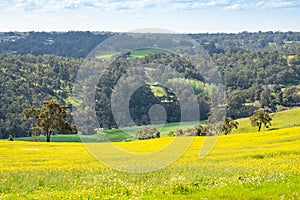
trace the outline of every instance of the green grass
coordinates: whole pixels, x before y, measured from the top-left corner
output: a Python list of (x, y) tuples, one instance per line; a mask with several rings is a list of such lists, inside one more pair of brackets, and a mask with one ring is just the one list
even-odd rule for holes
[[(184, 130), (193, 127), (197, 124), (204, 124), (204, 121), (199, 121), (198, 123), (196, 122), (179, 122), (167, 123), (163, 125), (159, 124), (160, 125), (152, 125), (158, 129), (160, 129), (161, 136), (163, 137), (167, 135), (168, 133), (177, 129), (182, 129)], [(122, 133), (124, 135), (123, 139), (126, 139), (131, 136), (137, 131), (141, 128), (141, 126), (138, 126), (134, 127), (121, 129), (107, 130), (103, 131), (107, 134), (115, 135), (119, 135), (121, 137)], [(125, 130), (125, 134), (124, 132)]]
[(258, 185), (254, 184), (236, 184), (228, 185), (225, 187), (213, 189), (213, 193), (211, 190), (202, 191), (197, 193), (184, 196), (185, 199), (198, 199), (202, 197), (203, 199), (207, 198), (208, 199), (217, 199), (230, 200), (234, 199), (238, 200), (253, 199), (259, 200), (268, 199), (300, 199), (300, 194), (296, 191), (300, 190), (298, 184), (300, 184), (300, 177), (298, 176), (273, 183), (275, 182), (265, 182)]
[[(102, 142), (106, 141), (106, 138), (105, 138), (99, 133), (92, 135), (88, 135), (68, 134), (56, 134), (51, 136), (51, 142), (83, 142), (81, 141), (88, 142)], [(106, 137), (112, 142), (117, 142), (124, 141), (128, 139), (133, 139), (135, 138), (131, 135), (127, 134), (120, 130), (116, 129), (117, 130), (105, 130), (104, 132)], [(30, 140), (31, 137), (20, 137), (18, 138), (14, 138), (14, 140), (19, 141), (26, 141)], [(45, 142), (47, 138), (43, 135), (41, 135), (37, 137), (41, 142)]]
[(151, 90), (154, 95), (154, 96), (158, 97), (162, 97), (167, 96), (167, 94), (164, 88), (160, 86), (151, 86)]
[[(162, 52), (166, 53), (170, 53), (168, 51), (160, 49), (152, 48), (147, 48), (143, 49), (140, 49), (132, 50), (128, 58), (129, 60), (137, 58), (142, 58), (150, 54)], [(110, 53), (102, 53), (101, 55), (97, 55), (96, 58), (99, 59), (109, 60), (110, 59), (115, 55), (119, 53), (114, 53), (108, 52)]]
[[(52, 135), (51, 138), (51, 142), (80, 142), (80, 140), (79, 135), (75, 134), (65, 134), (67, 135), (55, 134), (57, 135)], [(27, 141), (32, 137), (21, 137), (17, 138), (14, 138), (14, 140), (19, 141)], [(37, 137), (40, 141), (44, 142), (46, 141), (46, 137), (42, 135)]]
[[(97, 134), (93, 135), (89, 135), (67, 134), (56, 134), (51, 136), (51, 142), (83, 142), (81, 141), (88, 142), (100, 142), (107, 141), (99, 131)], [(105, 130), (103, 132), (108, 139), (112, 142), (119, 142), (129, 140), (135, 140), (135, 132), (139, 130), (142, 127), (138, 126), (137, 126), (135, 127), (121, 129), (117, 129)], [(158, 125), (158, 128), (162, 128), (160, 129), (161, 135), (161, 137), (164, 137), (170, 132), (177, 129), (187, 129), (193, 127), (197, 122), (177, 122), (173, 123), (167, 123), (163, 126), (164, 125)], [(27, 141), (32, 137), (21, 137), (17, 138), (14, 138), (14, 140), (19, 141)], [(45, 142), (47, 138), (43, 135), (37, 137), (40, 141)], [(200, 120), (199, 124), (204, 124), (204, 122)]]
[(204, 121), (199, 121), (198, 123), (196, 122), (179, 122), (169, 123), (165, 124), (164, 128), (161, 131), (161, 133), (162, 135), (167, 134), (172, 131), (176, 130), (177, 129), (183, 129), (183, 130), (194, 127), (196, 123), (197, 124), (204, 124)]
[[(262, 127), (262, 131), (272, 130), (290, 127), (296, 126), (300, 126), (300, 108), (295, 108), (297, 109), (292, 109), (284, 111), (271, 114), (272, 118), (271, 125), (270, 129)], [(258, 128), (256, 127), (251, 126), (251, 124), (249, 118), (243, 118), (237, 120), (239, 124), (239, 126), (238, 130), (234, 130), (233, 133), (239, 133), (252, 132), (256, 132)]]
[(115, 54), (116, 53), (107, 53), (109, 54), (105, 54), (96, 56), (96, 58), (102, 60), (102, 59), (107, 60), (111, 59)]
[(131, 54), (129, 58), (131, 59), (136, 58), (142, 58), (150, 54), (164, 52), (164, 53), (168, 53), (168, 51), (160, 49), (152, 48), (146, 48), (144, 49), (139, 49), (131, 51)]

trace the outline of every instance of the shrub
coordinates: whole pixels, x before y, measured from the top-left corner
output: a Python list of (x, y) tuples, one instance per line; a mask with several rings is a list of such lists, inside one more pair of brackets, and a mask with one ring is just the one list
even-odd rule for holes
[(178, 129), (176, 130), (175, 131), (175, 136), (183, 136), (184, 134), (184, 133), (182, 129)]
[(168, 133), (168, 136), (171, 137), (175, 137), (176, 135), (174, 131), (172, 131)]
[(8, 139), (9, 141), (13, 141), (14, 140), (12, 135), (9, 135)]
[(148, 139), (156, 138), (160, 138), (160, 133), (156, 128), (146, 127), (148, 126), (143, 126), (141, 129), (136, 132), (136, 135), (137, 139), (141, 140)]
[(196, 125), (195, 127), (191, 128), (188, 129), (184, 131), (184, 135), (187, 136), (204, 136), (209, 135), (208, 132), (208, 127), (203, 125)]
[(200, 125), (196, 125), (195, 128), (196, 129), (198, 130), (198, 136), (205, 136), (210, 135), (208, 133), (209, 131), (208, 126), (202, 125), (198, 124)]
[(182, 129), (178, 129), (174, 131), (169, 132), (168, 135), (169, 137), (180, 136), (204, 136), (209, 135), (208, 132), (208, 127), (204, 125), (196, 125), (195, 127), (187, 129), (183, 131)]
[(30, 142), (40, 142), (41, 141), (39, 137), (35, 136), (33, 136), (27, 140)]
[(195, 128), (190, 128), (186, 130), (185, 129), (184, 134), (186, 136), (198, 136), (199, 135), (199, 131)]

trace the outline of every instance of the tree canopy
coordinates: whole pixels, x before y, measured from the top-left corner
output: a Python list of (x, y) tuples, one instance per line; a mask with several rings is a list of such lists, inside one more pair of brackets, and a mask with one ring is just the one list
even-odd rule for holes
[(37, 134), (45, 134), (46, 136), (46, 141), (50, 143), (50, 139), (51, 135), (57, 131), (61, 131), (62, 132), (71, 129), (71, 125), (66, 121), (66, 116), (67, 116), (65, 108), (59, 104), (56, 100), (51, 100), (49, 101), (45, 101), (42, 106), (43, 107), (39, 108), (32, 107), (24, 110), (23, 113), (27, 118), (34, 118), (35, 124), (36, 125), (32, 127), (32, 131), (36, 133)]
[(231, 118), (230, 117), (226, 117), (224, 118), (224, 122), (222, 128), (222, 130), (221, 131), (226, 135), (230, 133), (233, 129), (238, 129), (239, 123)]
[(267, 128), (272, 125), (271, 124), (272, 119), (267, 112), (264, 111), (264, 109), (259, 109), (254, 111), (254, 115), (250, 117), (250, 119), (252, 126), (257, 126), (258, 128), (258, 132), (262, 131), (261, 130), (262, 125), (263, 125)]

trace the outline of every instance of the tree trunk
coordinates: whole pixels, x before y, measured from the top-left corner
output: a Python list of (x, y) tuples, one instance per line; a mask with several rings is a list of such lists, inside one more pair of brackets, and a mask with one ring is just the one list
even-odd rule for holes
[(50, 142), (50, 140), (51, 132), (47, 132), (46, 137), (46, 142)]
[(258, 132), (260, 132), (262, 124), (261, 122), (259, 125)]

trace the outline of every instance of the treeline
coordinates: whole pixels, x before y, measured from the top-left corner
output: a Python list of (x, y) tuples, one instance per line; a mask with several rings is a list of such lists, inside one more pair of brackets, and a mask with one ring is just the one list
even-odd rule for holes
[(296, 52), (288, 51), (284, 53), (280, 53), (277, 51), (261, 51), (249, 52), (239, 51), (235, 53), (227, 51), (222, 54), (216, 55), (216, 63), (223, 78), (226, 88), (227, 93), (228, 115), (233, 118), (246, 117), (251, 115), (254, 109), (258, 107), (266, 107), (273, 111), (283, 109), (283, 107), (295, 106), (299, 105), (300, 99), (299, 90), (300, 92), (300, 52)]
[[(6, 32), (0, 33), (0, 53), (26, 54), (41, 55), (48, 54), (73, 58), (85, 58), (91, 50), (104, 40), (116, 34), (109, 32), (69, 31), (71, 32)], [(300, 39), (300, 32), (271, 32), (256, 32), (258, 33), (245, 32), (234, 34), (221, 33), (211, 34), (188, 34), (188, 36), (194, 39), (213, 55), (230, 51), (235, 53), (241, 50), (246, 52), (262, 50), (274, 51), (272, 50), (282, 51), (299, 49)]]
[(229, 51), (236, 52), (240, 50), (250, 52), (250, 51), (265, 50), (273, 51), (274, 50), (280, 51), (284, 51), (288, 49), (294, 49), (299, 47), (300, 41), (300, 32), (275, 32), (271, 31), (267, 32), (253, 32), (255, 33), (245, 32), (234, 34), (235, 33), (230, 34), (226, 33), (204, 34), (189, 34), (189, 36), (194, 39), (202, 45), (209, 51), (213, 54), (214, 53), (224, 53), (225, 51)]
[(16, 32), (0, 33), (0, 53), (24, 54), (41, 55), (46, 55), (44, 54), (54, 55), (72, 58), (82, 58), (86, 57), (91, 50), (97, 45), (112, 35), (114, 33), (93, 33), (88, 31), (84, 32), (77, 32), (72, 31), (68, 32), (34, 32), (20, 33)]

